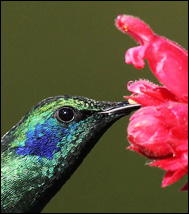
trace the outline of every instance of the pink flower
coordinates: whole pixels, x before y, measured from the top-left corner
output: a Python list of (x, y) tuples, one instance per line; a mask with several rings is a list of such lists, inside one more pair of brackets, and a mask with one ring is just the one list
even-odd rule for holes
[[(130, 119), (130, 123), (128, 127), (128, 138), (131, 144), (128, 148), (133, 150), (147, 157), (152, 160), (149, 164), (151, 166), (156, 166), (165, 170), (166, 170), (165, 176), (162, 183), (162, 188), (177, 181), (184, 176), (188, 174), (188, 52), (176, 43), (155, 34), (152, 31), (146, 24), (139, 19), (132, 16), (123, 15), (119, 15), (116, 20), (116, 27), (123, 32), (128, 34), (137, 40), (140, 45), (130, 49), (126, 52), (125, 59), (126, 63), (131, 64), (140, 69), (144, 67), (145, 63), (143, 59), (147, 60), (152, 71), (163, 86), (156, 85), (146, 80), (132, 81), (128, 83), (128, 90), (132, 92), (132, 95), (124, 97), (138, 103), (142, 104), (142, 108), (133, 114)], [(187, 184), (180, 190), (188, 190), (188, 184)]]

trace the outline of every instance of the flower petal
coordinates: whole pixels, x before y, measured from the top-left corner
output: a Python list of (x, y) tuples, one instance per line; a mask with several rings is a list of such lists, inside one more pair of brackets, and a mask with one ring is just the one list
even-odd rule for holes
[(188, 190), (188, 181), (180, 190), (180, 191), (184, 191)]
[(139, 19), (135, 17), (127, 15), (118, 15), (117, 19), (115, 20), (115, 24), (118, 29), (125, 33), (125, 32), (127, 33), (134, 38), (141, 44), (143, 44), (147, 43), (152, 40), (154, 35), (152, 31), (149, 26), (145, 25), (147, 24), (143, 22)]
[(170, 100), (175, 102), (180, 100), (166, 88), (165, 87), (156, 85), (152, 83), (147, 80), (140, 80), (134, 82), (132, 81), (128, 82), (127, 87), (129, 91), (133, 92), (134, 93), (130, 96), (126, 96), (123, 98), (129, 99), (129, 98), (143, 105), (144, 106), (154, 106), (159, 105), (165, 103)]
[(136, 146), (136, 150), (140, 150), (140, 153), (150, 158), (162, 158), (168, 157), (173, 155), (177, 155), (185, 148), (187, 148), (188, 130), (188, 118), (187, 105), (180, 103), (170, 102), (162, 105), (156, 106), (143, 107), (132, 115), (130, 119), (130, 123), (128, 127), (128, 138), (132, 145), (132, 149)]
[(144, 58), (146, 58), (148, 61), (151, 69), (160, 82), (164, 85), (174, 94), (187, 103), (188, 101), (188, 55), (184, 49), (183, 49), (175, 43), (171, 42), (168, 40), (162, 37), (157, 36), (157, 39), (149, 46)]
[(177, 181), (185, 175), (185, 172), (181, 170), (177, 170), (179, 171), (168, 171), (166, 172), (162, 183), (162, 187), (165, 187)]
[(155, 166), (161, 168), (165, 170), (168, 170), (175, 171), (179, 169), (183, 169), (185, 172), (186, 175), (188, 172), (188, 156), (186, 153), (184, 158), (182, 157), (182, 153), (181, 155), (176, 155), (176, 156), (174, 155), (171, 157), (164, 159), (156, 160), (150, 163), (149, 162), (149, 166)]
[(147, 59), (149, 63), (151, 69), (160, 82), (168, 88), (171, 92), (177, 96), (182, 100), (187, 103), (188, 101), (188, 55), (187, 51), (177, 44), (163, 37), (161, 37), (153, 33), (149, 27), (143, 22), (139, 19), (132, 16), (123, 15), (119, 15), (116, 20), (116, 25), (118, 29), (125, 33), (127, 33), (137, 40), (141, 46), (129, 49), (126, 54), (126, 63), (131, 63), (137, 68), (144, 68), (144, 59)]

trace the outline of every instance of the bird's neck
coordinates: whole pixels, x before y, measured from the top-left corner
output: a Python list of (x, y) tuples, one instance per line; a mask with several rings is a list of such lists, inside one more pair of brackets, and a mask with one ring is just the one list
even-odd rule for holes
[[(34, 154), (34, 155), (28, 153), (23, 154), (19, 154), (17, 150), (18, 147), (14, 148), (14, 146), (8, 148), (3, 152), (2, 161), (2, 195), (6, 196), (6, 198), (3, 198), (3, 203), (10, 207), (9, 212), (40, 212), (48, 202), (57, 192), (62, 186), (66, 182), (81, 163), (85, 157), (93, 147), (102, 135), (111, 124), (103, 128), (96, 136), (85, 141), (79, 141), (72, 143), (73, 139), (69, 139), (69, 135), (67, 136), (66, 143), (62, 144), (61, 150), (54, 153), (53, 158), (41, 157)], [(4, 141), (12, 140), (12, 145), (23, 145), (23, 137), (13, 134), (19, 130), (13, 130), (13, 132), (5, 137)], [(73, 148), (68, 148), (69, 145)]]

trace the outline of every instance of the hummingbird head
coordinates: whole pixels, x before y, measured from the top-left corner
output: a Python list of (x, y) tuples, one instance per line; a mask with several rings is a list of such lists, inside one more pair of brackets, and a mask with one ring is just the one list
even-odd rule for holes
[[(3, 169), (2, 179), (7, 185), (7, 191), (17, 188), (17, 200), (22, 202), (24, 198), (31, 203), (29, 206), (27, 202), (21, 203), (17, 203), (18, 211), (26, 205), (25, 212), (30, 207), (36, 207), (40, 200), (42, 206), (53, 196), (49, 196), (56, 193), (59, 188), (63, 185), (80, 164), (88, 153), (103, 134), (115, 121), (140, 107), (138, 104), (132, 106), (126, 102), (114, 102), (96, 101), (85, 97), (69, 96), (63, 96), (51, 97), (40, 102), (36, 105), (23, 117), (19, 123), (3, 136), (2, 141), (3, 161), (7, 169)], [(45, 200), (41, 200), (42, 196), (46, 195)], [(8, 176), (8, 174), (14, 174), (14, 176)], [(10, 200), (8, 197), (3, 200)], [(7, 167), (9, 167), (8, 172)]]
[(73, 153), (76, 157), (81, 151), (83, 146), (91, 147), (94, 141), (99, 139), (104, 132), (118, 119), (128, 114), (139, 107), (139, 105), (131, 105), (127, 102), (115, 102), (97, 101), (88, 98), (64, 95), (64, 96), (51, 97), (43, 100), (33, 107), (11, 131), (10, 129), (11, 137), (10, 147), (15, 149), (17, 155), (38, 157), (41, 161), (45, 158), (50, 160), (54, 158), (64, 158), (71, 155)]

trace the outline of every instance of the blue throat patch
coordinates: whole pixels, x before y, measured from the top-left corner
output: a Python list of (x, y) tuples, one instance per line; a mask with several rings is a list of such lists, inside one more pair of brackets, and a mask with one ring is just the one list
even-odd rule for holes
[(29, 129), (26, 134), (27, 139), (25, 143), (25, 146), (17, 147), (16, 149), (16, 153), (20, 155), (35, 155), (39, 156), (39, 158), (45, 157), (49, 159), (53, 159), (53, 154), (61, 150), (61, 147), (57, 147), (57, 145), (61, 140), (62, 142), (62, 138), (68, 134), (69, 134), (69, 128), (64, 128), (63, 125), (57, 124), (54, 119), (55, 118), (50, 118), (42, 124), (38, 124), (33, 128)]

